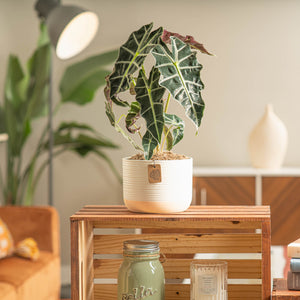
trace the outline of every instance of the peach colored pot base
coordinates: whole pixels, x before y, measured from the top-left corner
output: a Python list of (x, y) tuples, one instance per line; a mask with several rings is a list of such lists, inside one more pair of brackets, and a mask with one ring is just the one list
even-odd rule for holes
[(134, 212), (153, 213), (173, 213), (185, 211), (190, 206), (192, 199), (193, 166), (193, 162), (191, 158), (182, 160), (165, 160), (155, 161), (155, 165), (160, 165), (161, 169), (161, 182), (151, 183), (149, 182), (148, 173), (148, 166), (154, 164), (154, 161), (136, 160), (130, 160), (127, 158), (123, 158), (123, 196), (124, 202), (128, 209)]

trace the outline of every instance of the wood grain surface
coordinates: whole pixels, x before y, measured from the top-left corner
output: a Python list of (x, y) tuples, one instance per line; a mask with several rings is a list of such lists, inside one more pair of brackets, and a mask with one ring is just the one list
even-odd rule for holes
[[(167, 215), (155, 214), (141, 214), (129, 212), (124, 206), (86, 206), (71, 217), (72, 265), (72, 300), (99, 300), (116, 299), (117, 286), (116, 281), (118, 270), (122, 261), (121, 257), (123, 241), (130, 239), (145, 239), (156, 240), (160, 242), (161, 252), (166, 255), (167, 259), (163, 265), (167, 282), (174, 280), (178, 283), (166, 284), (166, 300), (181, 299), (189, 299), (190, 287), (189, 282), (182, 283), (184, 279), (190, 279), (190, 262), (195, 260), (194, 255), (203, 253), (208, 254), (222, 254), (228, 263), (228, 278), (237, 281), (228, 285), (228, 291), (229, 299), (270, 299), (271, 290), (270, 283), (270, 211), (268, 206), (192, 206), (185, 212)], [(136, 235), (123, 232), (119, 230), (124, 228), (147, 228), (149, 232)], [(207, 230), (213, 228), (214, 232), (201, 234), (189, 232), (199, 228)], [(239, 233), (239, 230), (244, 229), (259, 229), (258, 233), (250, 232)], [(225, 256), (244, 254), (243, 258), (232, 259)], [(163, 233), (151, 233), (151, 229), (160, 229), (164, 229)], [(109, 228), (117, 230), (107, 233), (101, 233), (101, 229), (105, 231)], [(256, 255), (255, 260), (247, 257), (251, 254)], [(221, 232), (226, 228), (227, 232)]]

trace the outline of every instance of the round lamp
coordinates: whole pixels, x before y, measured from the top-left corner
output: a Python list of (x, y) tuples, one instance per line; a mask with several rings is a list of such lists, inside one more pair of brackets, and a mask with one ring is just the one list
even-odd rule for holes
[(61, 5), (59, 0), (38, 0), (35, 6), (40, 18), (44, 18), (46, 22), (51, 42), (55, 48), (56, 54), (60, 59), (68, 59), (78, 54), (88, 46), (93, 39), (97, 31), (99, 23), (97, 15), (94, 13), (77, 6), (69, 5)]

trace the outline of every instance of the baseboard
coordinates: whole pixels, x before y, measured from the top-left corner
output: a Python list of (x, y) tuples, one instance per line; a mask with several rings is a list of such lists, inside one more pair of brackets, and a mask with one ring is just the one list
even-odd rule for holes
[(69, 265), (62, 265), (61, 268), (61, 283), (62, 285), (66, 285), (71, 284), (71, 266)]

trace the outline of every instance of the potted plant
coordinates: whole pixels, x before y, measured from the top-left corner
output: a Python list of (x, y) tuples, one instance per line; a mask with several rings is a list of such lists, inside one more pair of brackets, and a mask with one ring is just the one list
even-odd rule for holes
[[(48, 106), (47, 102), (49, 85), (51, 47), (46, 27), (42, 22), (40, 35), (37, 47), (24, 69), (16, 55), (9, 55), (4, 91), (4, 100), (2, 106), (0, 103), (0, 141), (6, 141), (6, 169), (1, 162), (0, 167), (0, 189), (3, 195), (2, 205), (32, 205), (34, 193), (42, 173), (48, 165), (49, 161), (45, 155), (48, 151), (49, 143), (47, 116)], [(70, 103), (84, 105), (92, 101), (95, 93), (99, 87), (105, 85), (105, 76), (110, 72), (105, 68), (116, 59), (118, 52), (114, 50), (90, 57), (67, 67), (60, 82), (60, 99), (55, 106), (52, 114), (56, 115), (64, 104)], [(103, 137), (98, 131), (87, 124), (75, 121), (62, 121), (53, 131), (53, 156), (55, 157), (65, 152), (70, 151), (84, 157), (91, 153), (106, 161), (119, 179), (119, 175), (108, 155), (103, 150), (119, 147), (108, 139)], [(43, 128), (36, 143), (29, 141), (37, 126), (33, 126), (36, 119), (44, 119), (44, 123), (39, 123)], [(24, 149), (29, 146), (32, 151), (31, 157), (24, 159)], [(104, 80), (98, 81), (99, 76)]]
[[(200, 77), (201, 64), (197, 61), (195, 49), (199, 50), (203, 53), (210, 54), (204, 47), (190, 36), (185, 36), (165, 30), (161, 27), (152, 31), (153, 25), (152, 23), (142, 27), (130, 35), (126, 43), (122, 45), (112, 73), (106, 78), (107, 84), (104, 91), (106, 99), (106, 113), (112, 126), (120, 133), (138, 150), (143, 152), (132, 157), (123, 159), (123, 195), (125, 204), (131, 211), (157, 213), (167, 213), (185, 211), (189, 206), (192, 199), (192, 158), (170, 152), (174, 145), (182, 140), (184, 131), (184, 121), (176, 115), (168, 112), (169, 103), (172, 98), (181, 104), (185, 111), (186, 116), (194, 123), (198, 132), (205, 106), (200, 92), (204, 87)], [(117, 120), (113, 110), (114, 106), (119, 106), (127, 109), (127, 114)], [(151, 54), (154, 60), (150, 72), (145, 71), (150, 61), (144, 62)], [(130, 103), (123, 92), (128, 92), (135, 98)], [(142, 145), (139, 145), (135, 138), (131, 135), (136, 133), (140, 137)], [(121, 119), (125, 121), (125, 130), (120, 124)], [(145, 122), (145, 129), (140, 119), (142, 118)]]

